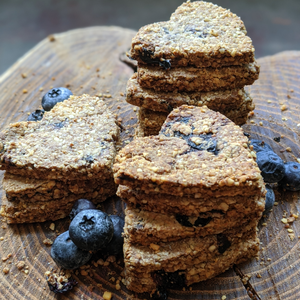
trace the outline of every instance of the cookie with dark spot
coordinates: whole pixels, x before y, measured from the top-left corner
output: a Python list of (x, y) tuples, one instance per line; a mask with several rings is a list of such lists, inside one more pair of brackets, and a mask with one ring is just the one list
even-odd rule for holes
[(243, 133), (242, 129), (220, 113), (211, 110), (204, 106), (200, 107), (182, 105), (171, 112), (164, 123), (158, 136), (143, 137), (135, 139), (121, 150), (116, 157), (114, 168), (115, 183), (124, 185), (133, 190), (139, 190), (149, 193), (162, 193), (176, 195), (194, 195), (199, 193), (203, 197), (208, 193), (218, 192), (218, 195), (234, 196), (244, 194), (248, 197), (255, 194), (260, 196), (265, 190), (263, 180), (255, 159), (255, 153), (248, 148), (248, 139)]
[(194, 66), (198, 68), (216, 67), (247, 64), (254, 61), (254, 49), (251, 38), (247, 36), (247, 32), (243, 21), (235, 14), (226, 9), (208, 2), (200, 1), (188, 1), (179, 6), (171, 16), (169, 21), (153, 23), (145, 26), (141, 28), (133, 39), (131, 49), (129, 56), (135, 60), (140, 64), (149, 64), (159, 66), (165, 68), (163, 64), (167, 61), (171, 68), (186, 66)]
[(149, 245), (143, 245), (135, 243), (130, 243), (125, 234), (124, 249), (124, 258), (126, 274), (125, 281), (126, 287), (131, 290), (139, 293), (144, 292), (149, 292), (157, 290), (159, 295), (163, 295), (170, 289), (182, 290), (182, 288), (190, 285), (193, 283), (203, 281), (222, 273), (234, 264), (242, 262), (256, 255), (259, 250), (259, 241), (257, 237), (256, 225), (256, 221), (250, 220), (242, 226), (235, 228), (229, 229), (220, 235), (211, 235), (203, 237), (196, 237), (181, 239), (177, 241), (152, 243)]
[[(190, 237), (196, 237), (221, 234), (225, 231), (230, 229), (244, 226), (250, 220), (259, 220), (262, 215), (264, 207), (264, 202), (262, 198), (253, 206), (243, 207), (239, 204), (229, 209), (225, 212), (220, 210), (209, 210), (205, 212), (197, 213), (195, 211), (195, 216), (190, 216), (178, 213), (174, 214), (170, 213), (160, 213), (134, 208), (128, 204), (125, 211), (125, 219), (124, 234), (131, 243), (145, 245), (149, 245), (152, 243), (163, 243), (173, 241), (178, 241)], [(219, 236), (219, 240), (218, 247), (222, 253), (226, 250), (227, 242)]]
[(108, 108), (106, 104), (98, 97), (93, 97), (86, 94), (79, 96), (71, 96), (66, 100), (57, 103), (51, 110), (44, 113), (42, 120), (35, 122), (19, 122), (11, 124), (4, 129), (0, 135), (0, 145), (3, 145), (0, 154), (0, 169), (5, 170), (10, 173), (30, 178), (53, 180), (87, 180), (93, 178), (101, 178), (105, 179), (112, 178), (112, 165), (116, 152), (116, 143), (119, 137), (119, 128), (116, 123), (116, 117)]

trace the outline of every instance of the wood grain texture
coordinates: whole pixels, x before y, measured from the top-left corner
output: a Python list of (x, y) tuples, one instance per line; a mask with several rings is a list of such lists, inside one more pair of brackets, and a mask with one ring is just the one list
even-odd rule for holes
[[(116, 27), (91, 27), (54, 35), (54, 41), (48, 38), (41, 42), (18, 61), (0, 77), (0, 129), (11, 122), (26, 120), (29, 113), (40, 107), (40, 100), (44, 93), (52, 87), (67, 86), (76, 94), (87, 93), (93, 95), (102, 95), (121, 122), (123, 128), (121, 136), (124, 143), (132, 138), (136, 127), (136, 114), (133, 107), (125, 102), (124, 94), (127, 81), (133, 72), (129, 65), (124, 63), (120, 59), (128, 49), (135, 31)], [(122, 271), (122, 263), (111, 263), (108, 267), (89, 264), (87, 275), (78, 274), (74, 275), (79, 284), (67, 294), (57, 295), (49, 291), (44, 275), (45, 271), (57, 267), (50, 256), (50, 249), (42, 241), (47, 238), (54, 240), (57, 235), (68, 229), (69, 221), (65, 219), (55, 222), (55, 232), (49, 229), (50, 222), (9, 226), (2, 222), (0, 228), (0, 258), (5, 258), (11, 253), (12, 257), (0, 262), (0, 299), (101, 299), (105, 290), (113, 293), (113, 299), (146, 299), (148, 295), (134, 295), (121, 284), (121, 289), (117, 291), (111, 277), (118, 278)], [(300, 122), (299, 118), (300, 92), (300, 52), (285, 52), (274, 56), (260, 59), (261, 71), (260, 79), (249, 89), (256, 104), (255, 114), (244, 127), (253, 137), (264, 138), (284, 160), (294, 160), (300, 156), (299, 145)], [(299, 193), (287, 193), (279, 190), (276, 194), (279, 204), (261, 223), (266, 222), (266, 226), (261, 226), (259, 233), (263, 248), (260, 257), (238, 267), (243, 273), (253, 275), (250, 281), (262, 299), (299, 299), (300, 292), (298, 271), (300, 262), (298, 234), (300, 235), (300, 221), (295, 221), (292, 226), (296, 237), (292, 242), (281, 220), (284, 211), (296, 213), (299, 211)], [(171, 291), (168, 299), (221, 299), (224, 294), (229, 299), (245, 300), (250, 299), (238, 275), (231, 269), (212, 280), (193, 285), (191, 291)], [(123, 214), (124, 208), (123, 203), (116, 197), (102, 203), (102, 209), (109, 213)], [(16, 268), (16, 263), (23, 260), (28, 268), (20, 271)], [(272, 137), (282, 135), (280, 143), (276, 143)], [(9, 273), (4, 276), (3, 267), (9, 267)], [(287, 110), (280, 110), (285, 103)], [(286, 151), (287, 146), (291, 148), (291, 152)], [(3, 192), (0, 185), (0, 197)], [(257, 278), (257, 273), (263, 277)], [(261, 264), (263, 257), (265, 263)]]

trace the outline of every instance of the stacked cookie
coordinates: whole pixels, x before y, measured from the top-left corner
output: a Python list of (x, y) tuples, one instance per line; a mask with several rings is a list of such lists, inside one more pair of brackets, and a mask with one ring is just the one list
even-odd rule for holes
[(8, 223), (40, 222), (48, 220), (55, 220), (67, 216), (76, 200), (82, 198), (86, 198), (98, 203), (115, 194), (116, 188), (113, 178), (112, 167), (116, 153), (116, 144), (119, 134), (119, 128), (116, 123), (115, 117), (109, 110), (104, 102), (97, 97), (92, 97), (88, 95), (72, 96), (63, 102), (59, 103), (50, 111), (45, 113), (43, 119), (38, 122), (20, 122), (9, 125), (0, 135), (0, 169), (6, 170), (3, 181), (3, 187), (5, 194), (2, 200), (1, 214), (6, 218)]
[(205, 280), (223, 272), (233, 265), (256, 255), (259, 248), (259, 242), (257, 236), (257, 224), (265, 207), (265, 186), (254, 158), (255, 154), (248, 148), (248, 141), (240, 127), (221, 114), (210, 110), (205, 106), (199, 107), (184, 105), (173, 110), (164, 123), (159, 135), (155, 136), (136, 138), (118, 153), (114, 167), (115, 180), (119, 187), (117, 193), (126, 203), (124, 235), (125, 233), (124, 253), (127, 288), (136, 292), (154, 292), (163, 293), (165, 288), (185, 287), (193, 283)]
[(251, 39), (247, 36), (244, 24), (239, 17), (225, 9), (207, 2), (199, 1), (191, 2), (187, 1), (176, 9), (169, 21), (151, 24), (141, 28), (133, 39), (130, 53), (130, 57), (138, 62), (138, 71), (128, 80), (126, 95), (127, 102), (140, 107), (139, 111), (140, 131), (141, 135), (154, 135), (158, 133), (169, 112), (174, 108), (184, 104), (199, 106), (205, 105), (214, 110), (220, 112), (239, 125), (244, 124), (250, 111), (254, 109), (254, 105), (248, 93), (244, 90), (244, 86), (253, 84), (259, 74), (259, 68), (254, 57), (254, 50)]

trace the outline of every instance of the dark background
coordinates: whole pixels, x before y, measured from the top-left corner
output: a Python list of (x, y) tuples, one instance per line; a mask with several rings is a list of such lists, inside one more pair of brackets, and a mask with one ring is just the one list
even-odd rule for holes
[[(0, 75), (18, 59), (40, 41), (52, 33), (57, 33), (81, 27), (104, 25), (116, 25), (137, 30), (144, 25), (155, 22), (168, 20), (171, 14), (183, 1), (178, 0), (63, 0), (0, 0)], [(300, 50), (300, 0), (217, 0), (212, 2), (229, 9), (241, 17), (245, 24), (256, 50), (256, 58), (270, 55), (286, 50)]]

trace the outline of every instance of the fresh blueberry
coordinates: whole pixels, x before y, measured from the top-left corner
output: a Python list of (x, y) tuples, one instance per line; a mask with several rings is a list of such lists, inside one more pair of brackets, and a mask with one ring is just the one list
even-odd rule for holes
[(41, 110), (37, 109), (28, 116), (27, 121), (38, 121), (42, 120), (43, 116), (45, 111), (43, 109)]
[(288, 162), (284, 164), (284, 170), (285, 168), (284, 176), (280, 183), (283, 188), (290, 191), (299, 191), (300, 189), (300, 164), (296, 162)]
[(250, 145), (254, 146), (253, 147), (253, 149), (255, 152), (266, 151), (273, 151), (273, 150), (270, 145), (269, 145), (263, 141), (254, 139), (250, 140)]
[(266, 195), (265, 208), (265, 212), (267, 212), (271, 210), (275, 202), (275, 195), (273, 189), (268, 185), (266, 185), (267, 192)]
[(78, 199), (74, 204), (71, 211), (69, 216), (72, 221), (76, 215), (80, 212), (84, 210), (91, 209), (96, 209), (96, 207), (93, 202), (89, 201), (91, 200), (83, 199)]
[(284, 164), (281, 158), (276, 154), (272, 151), (267, 150), (269, 151), (260, 151), (256, 153), (256, 159), (258, 166), (261, 171), (262, 176), (265, 182), (269, 183), (273, 183), (278, 182), (283, 178), (284, 174)]
[(74, 244), (69, 235), (69, 231), (66, 231), (57, 237), (52, 245), (51, 250), (51, 256), (56, 263), (60, 266), (65, 269), (75, 269), (87, 263), (91, 259), (92, 255), (89, 251), (87, 251), (80, 249)]
[(80, 211), (71, 222), (69, 228), (70, 236), (73, 242), (80, 248), (84, 250), (95, 251), (99, 250), (106, 247), (113, 237), (114, 227), (110, 217), (105, 213), (99, 210), (93, 209)]
[(43, 96), (42, 101), (42, 107), (43, 107), (45, 111), (49, 111), (59, 102), (61, 102), (67, 99), (72, 95), (73, 95), (71, 91), (69, 89), (62, 87), (58, 88), (54, 88), (50, 90)]
[(112, 239), (105, 249), (101, 250), (104, 253), (110, 255), (116, 255), (122, 252), (123, 251), (123, 247), (124, 239), (122, 235), (124, 226), (124, 220), (120, 217), (116, 215), (111, 215), (110, 217), (112, 221), (114, 228), (113, 238)]

